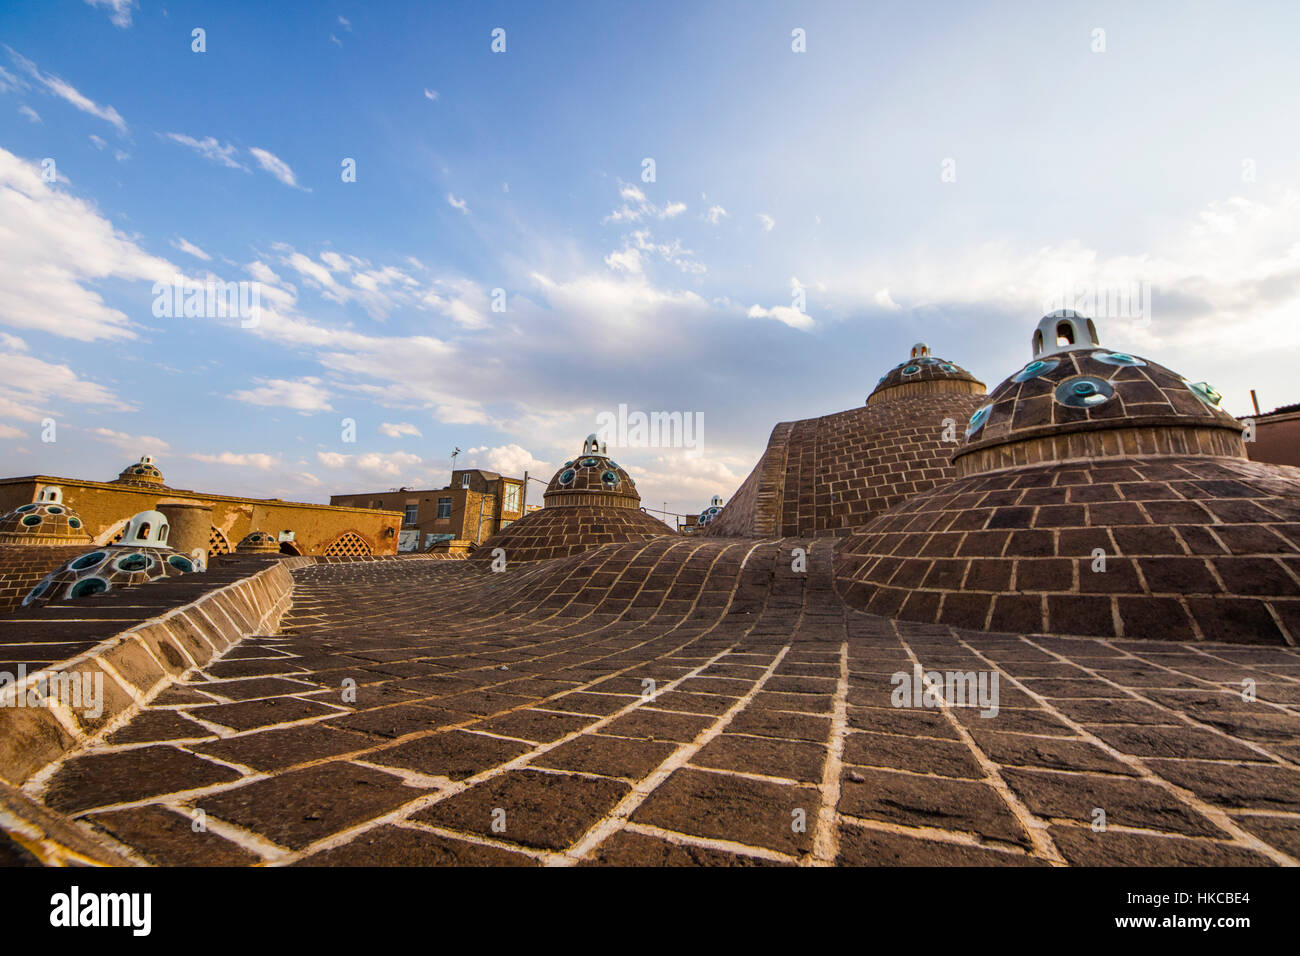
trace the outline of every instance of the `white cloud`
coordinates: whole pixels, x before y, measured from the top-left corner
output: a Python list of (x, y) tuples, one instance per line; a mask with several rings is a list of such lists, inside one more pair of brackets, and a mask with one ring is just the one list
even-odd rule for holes
[(296, 188), (306, 189), (299, 185), (293, 172), (287, 163), (268, 151), (257, 147), (253, 147), (249, 150), (263, 170), (268, 172), (284, 184)]
[(484, 446), (468, 449), (466, 463), (458, 467), (482, 468), (510, 477), (522, 477), (526, 470), (534, 476), (540, 476), (548, 478), (553, 470), (549, 462), (537, 458), (524, 448), (516, 444), (512, 443), (494, 447)]
[(307, 377), (297, 380), (271, 379), (257, 379), (261, 384), (256, 388), (236, 391), (229, 397), (251, 405), (285, 407), (304, 413), (333, 410), (328, 389), (322, 386), (321, 379), (313, 377)]
[(638, 186), (620, 182), (619, 194), (624, 204), (604, 218), (603, 222), (638, 222), (646, 218), (670, 219), (685, 211), (687, 207), (683, 202), (670, 202), (662, 208), (649, 201), (644, 192)]
[(136, 336), (125, 313), (106, 305), (90, 283), (110, 278), (170, 282), (181, 270), (166, 260), (151, 256), (118, 231), (89, 203), (64, 193), (42, 179), (40, 167), (0, 148), (0, 263), (0, 323), (15, 327), (40, 329), (54, 335), (85, 341)]
[(110, 19), (113, 24), (121, 28), (129, 27), (132, 22), (132, 11), (136, 4), (134, 0), (84, 0), (88, 4), (95, 7), (108, 7)]
[(345, 467), (350, 460), (351, 456), (343, 454), (331, 452), (317, 452), (317, 459), (326, 467), (332, 469), (339, 469)]
[(425, 88), (423, 92), (426, 99), (436, 102), (439, 98), (439, 94), (438, 91)]
[(351, 22), (340, 14), (338, 17), (338, 23), (342, 26), (350, 32), (352, 28)]
[(27, 437), (26, 433), (15, 427), (6, 424), (0, 423), (0, 439), (19, 439)]
[(789, 306), (778, 306), (768, 309), (755, 305), (749, 309), (747, 315), (751, 318), (773, 318), (793, 328), (806, 331), (814, 325), (813, 319), (806, 313)]
[(135, 435), (102, 427), (85, 429), (95, 440), (111, 444), (127, 454), (134, 456), (144, 454), (166, 453), (170, 450), (169, 443), (155, 436)]
[(756, 216), (760, 221), (763, 231), (768, 232), (772, 231), (775, 225), (775, 220), (769, 215), (760, 213)]
[(102, 106), (82, 94), (73, 86), (57, 76), (44, 73), (31, 61), (23, 57), (11, 48), (6, 47), (15, 63), (50, 93), (66, 101), (79, 110), (88, 113), (108, 122), (124, 135), (127, 130), (127, 124), (121, 115), (111, 106)]
[(194, 453), (187, 456), (191, 459), (209, 464), (214, 464), (241, 467), (249, 467), (261, 470), (269, 470), (275, 467), (280, 463), (280, 459), (276, 456), (263, 453), (235, 453), (227, 451), (218, 454)]
[(235, 159), (238, 152), (236, 147), (228, 143), (221, 143), (215, 137), (209, 136), (200, 140), (187, 135), (173, 132), (158, 134), (165, 138), (194, 150), (206, 158), (221, 165), (231, 168), (247, 171), (247, 167)]
[(107, 144), (104, 139), (95, 134), (90, 134), (89, 139), (96, 148), (101, 151), (106, 148)]
[(466, 200), (456, 197), (452, 193), (448, 193), (447, 198), (448, 203), (454, 208), (463, 213), (468, 214), (469, 212)]
[(46, 362), (29, 354), (26, 345), (19, 340), (17, 346), (11, 344), (15, 337), (5, 336), (4, 345), (11, 350), (0, 352), (0, 419), (36, 422), (59, 411), (63, 403), (98, 407), (117, 412), (133, 411), (135, 407), (118, 398), (110, 389), (82, 378), (68, 366)]
[(702, 217), (715, 226), (720, 223), (721, 219), (728, 216), (727, 211), (720, 205), (712, 205)]
[(38, 113), (29, 106), (23, 105), (19, 107), (18, 112), (25, 117), (32, 123), (41, 124), (42, 120)]
[(206, 261), (210, 261), (212, 257), (202, 249), (182, 237), (177, 237), (170, 242), (172, 246), (186, 253), (195, 257)]
[(649, 230), (637, 230), (623, 238), (625, 247), (606, 256), (605, 263), (613, 270), (635, 276), (641, 275), (644, 271), (644, 254), (656, 256), (685, 272), (698, 275), (707, 272), (706, 267), (695, 259), (692, 250), (684, 248), (679, 239), (666, 243), (654, 242)]
[(404, 436), (423, 437), (420, 431), (414, 424), (406, 423), (389, 423), (385, 422), (380, 425), (378, 430), (382, 434), (392, 438), (399, 438)]

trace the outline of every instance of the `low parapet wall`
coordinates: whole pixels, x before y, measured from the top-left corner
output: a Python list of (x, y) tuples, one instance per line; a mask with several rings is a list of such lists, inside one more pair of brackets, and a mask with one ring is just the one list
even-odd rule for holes
[(102, 641), (72, 659), (26, 674), (10, 675), (12, 682), (0, 687), (0, 779), (18, 786), (55, 760), (124, 724), (142, 707), (173, 682), (202, 667), (248, 635), (274, 633), (291, 604), (293, 581), (290, 568), (314, 562), (309, 558), (278, 561), (246, 577), (205, 594), (189, 604), (169, 610)]

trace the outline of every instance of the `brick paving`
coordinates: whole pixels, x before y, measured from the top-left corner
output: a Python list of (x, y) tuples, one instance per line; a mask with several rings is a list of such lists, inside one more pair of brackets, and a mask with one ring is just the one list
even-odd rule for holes
[[(889, 620), (844, 606), (832, 586), (833, 539), (733, 540), (663, 537), (494, 573), (468, 562), (374, 561), (298, 568), (293, 608), (280, 634), (246, 639), (189, 681), (166, 690), (123, 728), (41, 772), (23, 790), (141, 862), (165, 865), (458, 865), (1295, 865), (1300, 856), (1300, 653), (1290, 647), (1015, 636)], [(893, 674), (922, 671), (997, 673), (999, 712), (981, 717), (979, 706), (895, 707)], [(807, 571), (792, 569), (793, 548), (807, 549)]]

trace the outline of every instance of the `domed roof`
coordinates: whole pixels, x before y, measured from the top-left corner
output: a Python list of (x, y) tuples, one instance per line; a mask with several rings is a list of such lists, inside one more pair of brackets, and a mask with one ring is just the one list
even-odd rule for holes
[(984, 393), (984, 384), (964, 369), (945, 359), (933, 357), (929, 346), (922, 342), (913, 346), (908, 360), (899, 363), (881, 377), (867, 400), (867, 405), (925, 392), (955, 391), (980, 394)]
[(163, 476), (154, 463), (151, 456), (145, 455), (139, 461), (124, 468), (113, 483), (153, 488), (165, 488)]
[(76, 599), (119, 588), (130, 588), (163, 578), (206, 570), (201, 563), (192, 558), (174, 551), (165, 544), (168, 532), (165, 516), (155, 510), (136, 514), (128, 523), (122, 541), (117, 544), (97, 548), (69, 560), (46, 576), (22, 601), (24, 607), (40, 606), (57, 601)]
[[(996, 387), (968, 421), (964, 443), (953, 456), (960, 473), (967, 474), (1021, 464), (1111, 455), (1144, 454), (1204, 454), (1245, 458), (1240, 423), (1219, 406), (1221, 395), (1204, 381), (1195, 383), (1148, 359), (1100, 346), (1093, 321), (1070, 311), (1046, 315), (1033, 335), (1034, 359)], [(1058, 343), (1043, 343), (1043, 326), (1061, 325)]]
[(236, 553), (279, 553), (280, 547), (278, 540), (274, 535), (263, 531), (253, 531), (240, 540), (236, 547)]
[(39, 545), (65, 545), (88, 544), (92, 539), (79, 515), (62, 501), (61, 489), (54, 486), (42, 488), (35, 502), (23, 505), (0, 517), (0, 544)]
[(626, 471), (607, 455), (605, 445), (593, 434), (586, 439), (582, 455), (563, 464), (550, 481), (543, 496), (546, 507), (565, 505), (598, 504), (617, 507), (639, 508), (641, 499), (633, 481)]
[(1300, 559), (1300, 469), (1254, 463), (1244, 457), (1240, 425), (1218, 407), (1219, 393), (1146, 359), (1100, 347), (1092, 321), (1071, 313), (1046, 316), (1048, 333), (1067, 322), (1054, 344), (1034, 332), (1035, 360), (1002, 383), (972, 417), (966, 445), (957, 452), (958, 479), (913, 495), (844, 539), (834, 557), (836, 588), (847, 603), (871, 613), (928, 624), (1025, 634), (1289, 644), (1300, 640), (1300, 603), (1293, 573)]
[(720, 502), (720, 498), (716, 495), (714, 499), (716, 503), (711, 505), (700, 513), (697, 519), (696, 527), (703, 527), (711, 523), (716, 516), (722, 512), (723, 508)]
[(554, 506), (548, 505), (513, 522), (486, 540), (470, 554), (469, 560), (479, 565), (492, 563), (499, 549), (503, 551), (507, 564), (562, 558), (605, 545), (647, 540), (664, 535), (676, 535), (668, 526), (637, 508), (625, 506), (593, 505), (570, 505)]

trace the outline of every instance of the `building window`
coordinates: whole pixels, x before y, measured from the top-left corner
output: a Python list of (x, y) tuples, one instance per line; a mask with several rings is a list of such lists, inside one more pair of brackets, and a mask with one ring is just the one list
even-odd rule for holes
[(462, 489), (469, 489), (471, 482), (471, 477), (469, 473), (462, 475)]
[(418, 505), (406, 505), (404, 508), (404, 514), (403, 523), (407, 525), (413, 525), (417, 523), (418, 515)]
[(442, 497), (438, 498), (437, 517), (441, 519), (451, 518), (452, 504), (452, 498), (448, 497)]
[(510, 513), (517, 513), (520, 508), (520, 486), (516, 484), (506, 484), (505, 489), (503, 511)]

